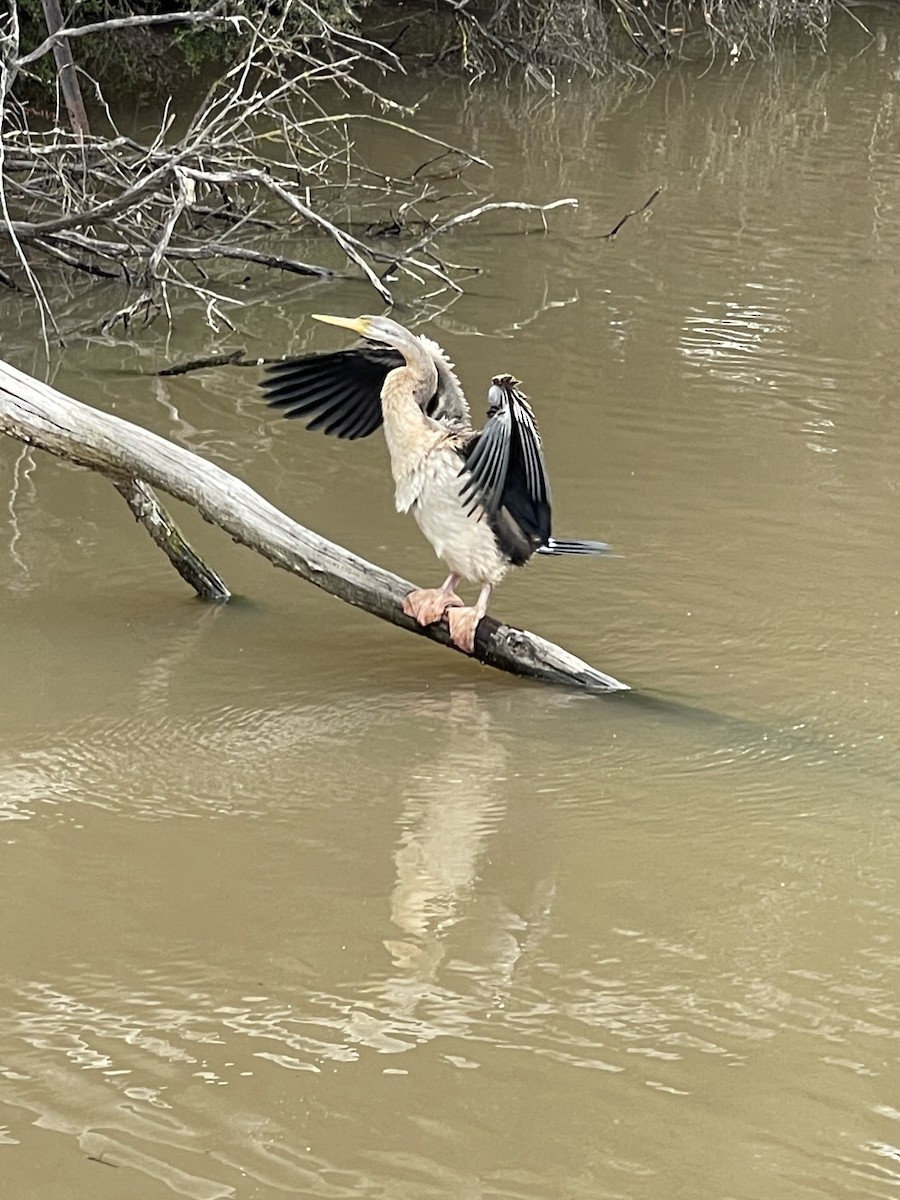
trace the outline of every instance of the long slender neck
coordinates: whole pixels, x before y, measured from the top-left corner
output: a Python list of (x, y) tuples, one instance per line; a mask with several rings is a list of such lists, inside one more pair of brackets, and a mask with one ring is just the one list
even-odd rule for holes
[(418, 338), (413, 338), (402, 349), (405, 365), (389, 372), (385, 379), (381, 392), (383, 405), (395, 411), (402, 406), (414, 403), (421, 411), (435, 393), (438, 383), (438, 373), (432, 356)]
[(425, 415), (424, 406), (434, 394), (437, 386), (437, 372), (433, 362), (424, 349), (414, 354), (404, 349), (406, 365), (390, 371), (386, 377), (381, 393), (385, 438), (390, 454), (392, 474), (396, 485), (396, 504), (399, 511), (407, 511), (416, 498), (422, 485), (421, 470), (425, 457), (443, 431)]

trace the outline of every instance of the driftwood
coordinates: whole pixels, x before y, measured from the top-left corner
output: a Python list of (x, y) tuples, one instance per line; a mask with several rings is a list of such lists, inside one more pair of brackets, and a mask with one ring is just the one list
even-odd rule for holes
[[(401, 601), (414, 585), (362, 559), (293, 521), (244, 483), (220, 467), (150, 431), (72, 399), (0, 360), (0, 432), (109, 477), (182, 575), (204, 599), (228, 599), (227, 586), (192, 552), (156, 499), (148, 483), (193, 506), (207, 520), (271, 561), (343, 600), (403, 628), (452, 647), (446, 621), (423, 629), (401, 611)], [(626, 685), (536, 635), (484, 617), (476, 633), (475, 657), (485, 664), (514, 673), (597, 693), (629, 690)]]

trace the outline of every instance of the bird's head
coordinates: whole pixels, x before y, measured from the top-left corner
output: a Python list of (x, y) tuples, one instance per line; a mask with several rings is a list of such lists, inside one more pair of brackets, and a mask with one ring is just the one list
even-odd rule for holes
[(380, 343), (396, 349), (407, 358), (411, 349), (418, 351), (421, 345), (418, 338), (403, 326), (387, 317), (383, 316), (364, 315), (354, 318), (349, 318), (318, 314), (312, 314), (315, 320), (352, 330), (368, 340)]
[[(424, 408), (435, 395), (438, 385), (438, 360), (429, 343), (388, 317), (366, 315), (355, 318), (347, 318), (314, 314), (315, 319), (334, 325), (352, 330), (367, 340), (392, 348), (402, 356), (405, 370), (390, 371), (385, 381), (382, 397), (388, 392), (400, 388), (404, 395), (414, 400)], [(437, 355), (442, 355), (438, 348)]]

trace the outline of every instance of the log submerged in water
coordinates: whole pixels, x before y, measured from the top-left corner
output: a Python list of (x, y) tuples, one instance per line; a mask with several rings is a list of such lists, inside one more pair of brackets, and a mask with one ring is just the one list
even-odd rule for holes
[[(423, 628), (401, 611), (402, 600), (414, 585), (357, 556), (292, 520), (243, 482), (220, 467), (150, 431), (67, 396), (0, 360), (0, 432), (109, 477), (184, 577), (206, 598), (227, 599), (227, 587), (180, 537), (175, 527), (164, 537), (153, 534), (168, 518), (147, 484), (193, 506), (207, 521), (222, 528), (237, 542), (344, 601), (403, 628), (452, 648), (446, 621)], [(596, 694), (629, 690), (628, 686), (541, 637), (485, 616), (477, 630), (474, 658), (487, 665), (519, 675)]]

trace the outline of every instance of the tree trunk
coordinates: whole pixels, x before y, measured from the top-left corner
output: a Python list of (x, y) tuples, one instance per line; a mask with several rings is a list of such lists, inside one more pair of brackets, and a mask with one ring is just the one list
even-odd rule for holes
[[(85, 137), (90, 136), (90, 127), (75, 67), (73, 54), (68, 39), (64, 38), (53, 47), (53, 52), (56, 63), (58, 76), (72, 131), (78, 136)], [(46, 26), (50, 35), (57, 33), (65, 24), (58, 0), (42, 0)]]

